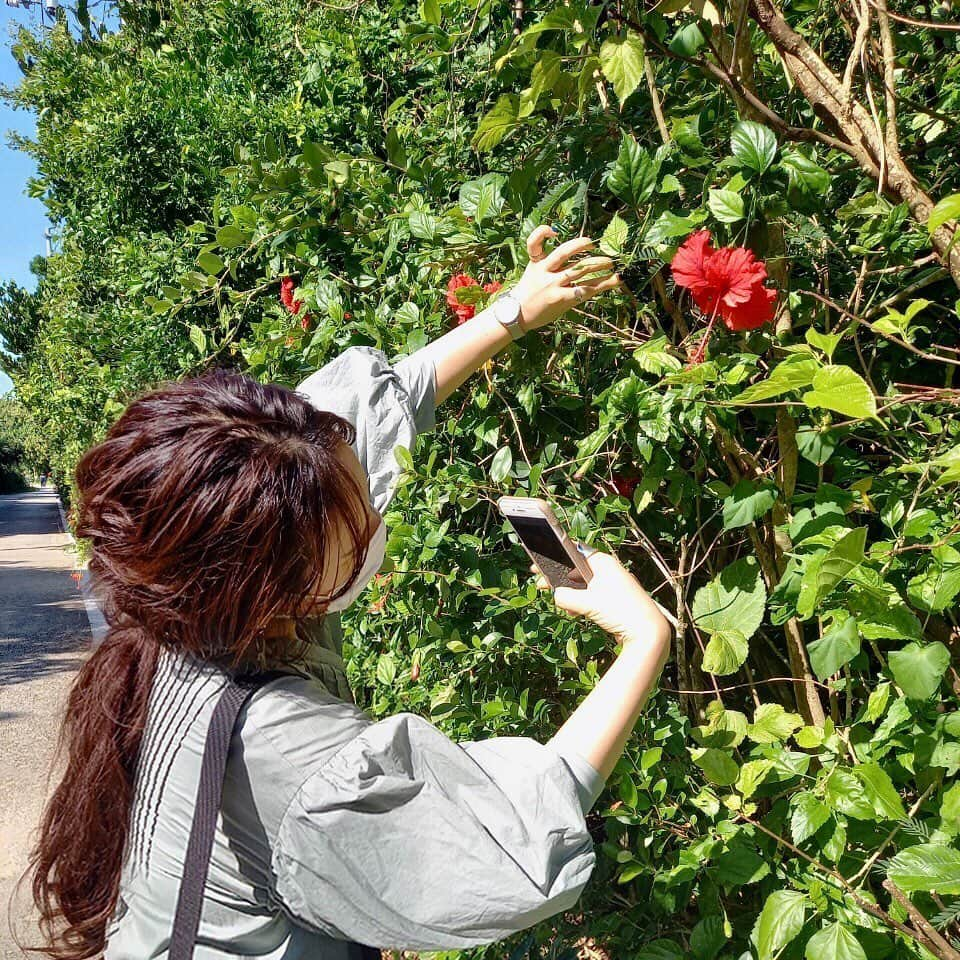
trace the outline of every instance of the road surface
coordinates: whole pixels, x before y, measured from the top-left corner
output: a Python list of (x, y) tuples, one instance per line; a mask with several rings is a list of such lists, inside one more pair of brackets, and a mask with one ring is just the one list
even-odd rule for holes
[[(23, 872), (51, 778), (51, 771), (61, 711), (69, 685), (92, 641), (81, 593), (70, 575), (74, 565), (67, 535), (62, 532), (56, 491), (37, 488), (26, 493), (0, 496), (0, 960), (22, 959), (8, 921), (8, 905)], [(25, 885), (13, 902), (12, 922), (19, 935), (31, 944), (36, 943), (35, 924)]]

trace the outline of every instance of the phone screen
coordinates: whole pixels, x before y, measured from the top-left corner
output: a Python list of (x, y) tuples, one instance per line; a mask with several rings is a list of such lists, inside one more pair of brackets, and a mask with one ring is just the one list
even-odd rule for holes
[(548, 521), (544, 518), (511, 515), (507, 518), (536, 564), (552, 587), (565, 586), (584, 587), (582, 579), (572, 580), (570, 575), (576, 568), (563, 545)]

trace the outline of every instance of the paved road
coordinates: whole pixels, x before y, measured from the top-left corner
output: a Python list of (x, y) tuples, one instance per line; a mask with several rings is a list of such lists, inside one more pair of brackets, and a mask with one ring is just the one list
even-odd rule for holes
[[(48, 789), (62, 705), (73, 676), (90, 644), (90, 631), (81, 595), (70, 576), (72, 565), (68, 536), (61, 531), (56, 493), (51, 489), (35, 489), (28, 493), (0, 496), (0, 960), (19, 960), (24, 956), (16, 945), (7, 920), (7, 906), (22, 874)], [(33, 944), (35, 927), (24, 890), (14, 897), (12, 920), (17, 932)]]

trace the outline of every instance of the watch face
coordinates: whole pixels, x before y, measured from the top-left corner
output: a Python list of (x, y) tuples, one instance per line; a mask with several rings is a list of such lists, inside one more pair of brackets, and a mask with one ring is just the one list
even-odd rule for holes
[(516, 323), (519, 316), (519, 305), (513, 297), (507, 296), (503, 296), (494, 303), (495, 318), (501, 323), (508, 326)]

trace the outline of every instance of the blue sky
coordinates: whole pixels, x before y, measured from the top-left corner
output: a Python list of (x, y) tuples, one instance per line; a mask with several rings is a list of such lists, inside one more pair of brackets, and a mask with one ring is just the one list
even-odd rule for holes
[[(31, 114), (13, 111), (4, 103), (0, 101), (0, 208), (3, 212), (0, 223), (0, 283), (12, 279), (23, 285), (32, 287), (35, 281), (28, 268), (31, 259), (46, 248), (43, 233), (47, 223), (42, 203), (25, 196), (26, 181), (35, 170), (32, 159), (7, 147), (7, 132), (13, 130), (30, 135), (35, 128)], [(35, 7), (28, 10), (4, 6), (0, 7), (0, 84), (10, 86), (19, 83), (20, 72), (10, 52), (10, 30), (19, 24), (36, 24), (38, 15)], [(0, 372), (0, 395), (10, 388), (10, 381)]]

